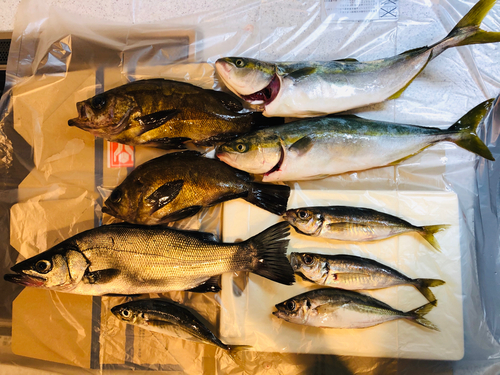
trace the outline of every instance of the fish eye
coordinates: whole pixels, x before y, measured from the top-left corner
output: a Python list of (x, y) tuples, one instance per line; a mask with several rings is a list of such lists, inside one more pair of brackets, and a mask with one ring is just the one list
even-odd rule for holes
[(297, 216), (301, 219), (307, 219), (309, 216), (309, 212), (302, 210), (300, 210), (297, 212)]
[(106, 104), (106, 100), (104, 96), (100, 95), (99, 95), (97, 96), (96, 96), (92, 99), (90, 104), (93, 109), (97, 109), (98, 110), (102, 109), (105, 105)]
[(111, 202), (115, 203), (119, 203), (121, 201), (122, 197), (122, 191), (119, 189), (115, 189), (112, 193), (109, 198)]
[(238, 67), (244, 67), (245, 65), (245, 63), (243, 59), (238, 59), (235, 61), (235, 65)]
[(126, 318), (128, 318), (132, 315), (131, 314), (130, 310), (126, 309), (125, 309), (121, 311), (121, 315)]
[(37, 272), (44, 274), (48, 273), (52, 268), (52, 264), (50, 261), (46, 260), (40, 260), (35, 264), (35, 268)]
[(307, 265), (309, 265), (313, 263), (314, 257), (309, 254), (303, 254), (302, 257), (303, 262)]
[(247, 146), (245, 144), (241, 143), (240, 143), (236, 145), (236, 150), (241, 153), (245, 152), (247, 150)]
[(289, 310), (291, 311), (295, 310), (296, 305), (295, 301), (291, 300), (285, 303), (285, 307)]

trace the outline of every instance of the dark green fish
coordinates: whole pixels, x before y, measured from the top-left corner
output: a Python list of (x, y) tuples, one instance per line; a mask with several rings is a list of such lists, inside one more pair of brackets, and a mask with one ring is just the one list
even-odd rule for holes
[[(16, 274), (6, 274), (3, 279), (17, 284), (83, 295), (131, 295), (172, 291), (190, 290), (211, 282), (213, 278), (226, 272), (248, 271), (277, 282), (288, 285), (294, 282), (293, 271), (285, 254), (288, 243), (289, 224), (281, 222), (245, 241), (237, 243), (219, 243), (211, 233), (178, 230), (159, 226), (142, 226), (127, 224), (116, 224), (98, 227), (78, 234), (42, 253), (19, 263), (10, 269)], [(211, 284), (207, 289), (213, 291)]]
[(351, 58), (324, 62), (267, 62), (241, 57), (229, 57), (218, 59), (215, 65), (218, 75), (230, 90), (251, 104), (260, 106), (265, 116), (306, 117), (336, 113), (398, 97), (424, 68), (432, 60), (449, 48), (467, 45), (500, 42), (500, 32), (488, 32), (479, 28), (482, 21), (497, 0), (480, 0), (459, 22), (444, 39), (430, 46), (413, 49), (392, 57), (366, 62), (361, 62)]
[(282, 119), (269, 121), (259, 113), (244, 111), (238, 99), (226, 93), (200, 88), (187, 83), (161, 79), (148, 79), (129, 83), (97, 95), (84, 101), (77, 103), (78, 117), (70, 120), (68, 124), (88, 131), (95, 136), (115, 142), (131, 145), (140, 145), (171, 149), (185, 148), (185, 143), (189, 141), (199, 145), (212, 145), (229, 140), (239, 135), (266, 125), (283, 123)]
[(187, 308), (177, 303), (163, 299), (147, 299), (128, 302), (114, 307), (111, 310), (114, 315), (123, 322), (130, 324), (135, 325), (148, 330), (187, 340), (199, 342), (205, 344), (214, 345), (226, 351), (242, 350), (250, 347), (246, 346), (230, 346), (225, 344), (198, 318)]
[(430, 302), (416, 309), (406, 312), (400, 311), (372, 297), (355, 292), (336, 288), (325, 288), (323, 289), (316, 289), (296, 296), (276, 305), (277, 311), (273, 312), (275, 316), (291, 323), (324, 328), (365, 328), (377, 325), (391, 320), (404, 319), (411, 321), (435, 331), (440, 331), (433, 323), (423, 317), (436, 305), (438, 301)]
[(151, 225), (167, 223), (185, 218), (194, 215), (203, 208), (209, 207), (225, 201), (241, 198), (255, 205), (278, 215), (283, 214), (286, 209), (290, 188), (284, 185), (265, 184), (253, 182), (251, 177), (245, 172), (239, 171), (217, 160), (201, 157), (198, 153), (191, 151), (185, 151), (162, 156), (149, 161), (139, 166), (116, 188), (105, 202), (102, 211), (131, 223)]
[(436, 279), (413, 279), (390, 267), (371, 259), (345, 254), (338, 254), (334, 255), (310, 253), (302, 253), (292, 252), (290, 256), (290, 263), (295, 272), (302, 275), (309, 280), (317, 284), (325, 286), (342, 288), (348, 290), (363, 290), (378, 289), (401, 285), (411, 285), (418, 289), (429, 302), (437, 300), (429, 287), (434, 287), (445, 284), (444, 281)]

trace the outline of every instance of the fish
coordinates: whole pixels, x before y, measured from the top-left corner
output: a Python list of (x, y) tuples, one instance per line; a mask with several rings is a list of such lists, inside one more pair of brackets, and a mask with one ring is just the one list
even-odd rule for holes
[(437, 301), (430, 302), (415, 309), (407, 312), (400, 311), (379, 300), (357, 292), (335, 288), (322, 288), (306, 292), (275, 305), (277, 311), (273, 311), (273, 315), (290, 323), (323, 328), (331, 328), (354, 329), (371, 327), (391, 320), (404, 319), (435, 331), (439, 331), (438, 327), (424, 317), (437, 305)]
[(118, 319), (128, 324), (138, 326), (147, 330), (187, 340), (210, 345), (214, 345), (228, 352), (248, 349), (251, 346), (235, 345), (226, 345), (194, 314), (186, 307), (175, 302), (160, 298), (154, 299), (144, 299), (127, 302), (113, 307), (111, 311)]
[(68, 125), (77, 127), (105, 140), (135, 146), (146, 146), (167, 149), (186, 149), (186, 143), (190, 142), (198, 146), (211, 146), (252, 130), (271, 124), (283, 123), (283, 119), (269, 122), (261, 113), (244, 110), (240, 100), (232, 95), (223, 92), (205, 89), (186, 83), (163, 79), (148, 79), (128, 83), (77, 103), (78, 117), (69, 120)]
[(195, 151), (184, 151), (169, 154), (153, 159), (139, 166), (132, 171), (119, 186), (114, 189), (104, 204), (101, 211), (130, 223), (148, 225), (155, 225), (164, 224), (179, 220), (195, 215), (202, 209), (230, 200), (239, 198), (277, 215), (281, 215), (285, 212), (291, 188), (285, 185), (265, 184), (254, 182), (248, 173), (237, 170), (218, 160), (203, 157)]
[(302, 253), (292, 252), (290, 255), (290, 263), (295, 272), (310, 281), (320, 285), (339, 288), (349, 290), (365, 290), (378, 289), (401, 285), (413, 285), (430, 303), (437, 299), (429, 288), (439, 286), (446, 283), (438, 279), (423, 279), (419, 278), (413, 279), (388, 266), (371, 259), (345, 254), (339, 254), (333, 255), (310, 253)]
[(293, 209), (286, 211), (283, 218), (291, 224), (300, 233), (311, 236), (346, 241), (370, 241), (384, 239), (405, 233), (416, 232), (426, 240), (436, 251), (441, 251), (441, 247), (433, 234), (450, 227), (446, 224), (423, 226), (416, 226), (401, 218), (369, 208), (342, 206), (319, 206)]
[(341, 112), (399, 97), (402, 93), (428, 64), (432, 60), (449, 48), (467, 45), (487, 43), (495, 43), (500, 41), (500, 32), (488, 32), (479, 28), (480, 24), (497, 0), (480, 0), (458, 23), (444, 39), (430, 46), (412, 49), (392, 57), (363, 62), (351, 58), (322, 62), (311, 61), (291, 62), (267, 62), (245, 57), (226, 57), (218, 59), (215, 65), (217, 74), (228, 89), (258, 109), (263, 111), (263, 116), (309, 117)]
[(4, 280), (18, 284), (68, 293), (97, 296), (108, 295), (131, 295), (189, 290), (199, 287), (226, 272), (247, 271), (289, 286), (295, 281), (293, 271), (285, 254), (289, 239), (289, 224), (281, 222), (242, 242), (236, 243), (219, 243), (213, 234), (202, 232), (179, 230), (161, 226), (142, 226), (123, 223), (102, 226), (82, 232), (41, 253), (14, 265), (11, 269), (14, 273), (4, 275)]
[(492, 106), (493, 98), (478, 105), (447, 129), (443, 129), (371, 120), (352, 115), (319, 117), (300, 120), (279, 126), (271, 127), (246, 134), (217, 147), (216, 157), (235, 168), (255, 174), (261, 174), (263, 182), (308, 180), (319, 179), (348, 172), (361, 171), (373, 168), (396, 165), (436, 143), (444, 141), (451, 142), (464, 149), (493, 162), (494, 158), (488, 148), (476, 134), (476, 129)]

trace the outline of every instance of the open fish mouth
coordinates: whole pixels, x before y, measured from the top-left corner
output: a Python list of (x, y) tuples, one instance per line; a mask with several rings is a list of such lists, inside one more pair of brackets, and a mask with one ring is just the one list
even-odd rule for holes
[(45, 279), (44, 279), (37, 277), (24, 274), (5, 274), (4, 276), (4, 280), (10, 282), (20, 285), (34, 287), (42, 287), (45, 283)]
[(77, 103), (78, 115), (78, 117), (68, 120), (68, 125), (71, 126), (76, 126), (83, 129), (90, 129), (90, 126), (85, 124), (90, 121), (89, 120), (88, 118), (86, 109), (84, 104), (82, 103)]
[(279, 78), (277, 74), (275, 74), (270, 82), (267, 86), (260, 90), (252, 94), (246, 95), (241, 95), (241, 98), (250, 103), (257, 105), (262, 104), (266, 105), (270, 103), (275, 99), (279, 92), (281, 87), (281, 83)]

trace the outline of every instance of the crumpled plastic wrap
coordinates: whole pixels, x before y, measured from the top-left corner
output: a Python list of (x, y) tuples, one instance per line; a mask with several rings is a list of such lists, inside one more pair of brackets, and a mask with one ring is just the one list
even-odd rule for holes
[[(120, 323), (108, 310), (127, 298), (78, 296), (15, 286), (1, 280), (2, 300), (0, 307), (1, 326), (12, 324), (12, 339), (2, 340), (0, 359), (8, 371), (35, 369), (58, 373), (104, 372), (118, 370), (158, 370), (168, 373), (261, 374), (265, 373), (412, 374), (432, 373), (487, 374), (500, 371), (499, 269), (499, 152), (500, 106), (499, 102), (478, 131), (498, 162), (488, 162), (449, 143), (440, 143), (396, 166), (340, 175), (317, 181), (288, 183), (294, 190), (289, 206), (320, 203), (368, 206), (426, 224), (453, 223), (453, 228), (438, 237), (444, 252), (435, 254), (418, 236), (403, 236), (373, 245), (314, 242), (292, 235), (291, 247), (359, 254), (389, 263), (413, 277), (443, 278), (448, 283), (433, 290), (441, 302), (427, 317), (440, 326), (442, 333), (427, 332), (402, 320), (354, 332), (322, 331), (288, 325), (272, 316), (273, 305), (309, 288), (301, 280), (289, 291), (251, 275), (224, 275), (221, 294), (168, 293), (164, 295), (197, 310), (227, 343), (254, 345), (259, 351), (241, 352), (236, 361), (213, 347), (171, 338)], [(455, 1), (394, 3), (395, 9), (382, 2), (380, 12), (362, 17), (330, 1), (287, 1), (241, 2), (214, 10), (169, 19), (168, 4), (161, 5), (166, 11), (150, 13), (147, 1), (124, 1), (119, 14), (130, 23), (114, 23), (112, 13), (94, 21), (59, 5), (23, 0), (16, 22), (8, 64), (7, 88), (2, 99), (2, 138), (0, 154), (2, 177), (0, 201), (1, 269), (5, 274), (15, 262), (36, 254), (81, 231), (112, 221), (100, 213), (103, 197), (131, 171), (131, 167), (111, 168), (110, 144), (79, 129), (68, 127), (67, 120), (76, 116), (76, 102), (132, 80), (161, 77), (189, 82), (207, 88), (221, 89), (212, 67), (217, 57), (244, 56), (267, 60), (327, 60), (351, 57), (366, 61), (389, 56), (441, 40), (474, 3)], [(446, 128), (483, 100), (497, 96), (500, 91), (500, 45), (489, 44), (449, 50), (431, 62), (398, 99), (351, 111), (367, 118)], [(236, 200), (207, 210), (174, 226), (209, 231), (228, 241), (246, 239), (279, 219)], [(416, 308), (411, 287), (398, 287), (372, 293), (379, 298), (401, 309)], [(500, 8), (497, 4), (485, 19), (483, 28), (500, 32)], [(138, 147), (133, 154), (135, 166), (163, 152)]]

